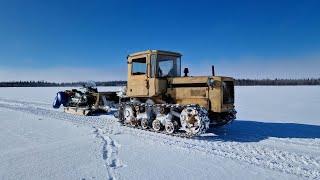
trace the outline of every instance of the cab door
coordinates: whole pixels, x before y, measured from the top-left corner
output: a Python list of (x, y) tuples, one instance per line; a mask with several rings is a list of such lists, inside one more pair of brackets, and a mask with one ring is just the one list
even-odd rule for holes
[(142, 55), (140, 56), (136, 56), (129, 59), (128, 70), (128, 78), (127, 95), (130, 97), (147, 97), (148, 95), (148, 76), (147, 55)]

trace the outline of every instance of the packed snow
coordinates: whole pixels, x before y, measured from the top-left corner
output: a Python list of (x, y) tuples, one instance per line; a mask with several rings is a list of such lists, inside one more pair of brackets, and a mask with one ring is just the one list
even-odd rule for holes
[[(236, 98), (237, 120), (231, 124), (198, 137), (190, 139), (170, 136), (121, 126), (112, 114), (88, 117), (66, 114), (59, 110), (52, 109), (52, 101), (56, 92), (66, 88), (0, 88), (0, 179), (79, 179), (83, 180), (96, 179), (219, 179), (320, 179), (320, 119), (318, 113), (320, 106), (320, 86), (269, 87), (255, 86), (257, 87), (236, 87)], [(100, 91), (117, 90), (119, 87), (99, 87)]]

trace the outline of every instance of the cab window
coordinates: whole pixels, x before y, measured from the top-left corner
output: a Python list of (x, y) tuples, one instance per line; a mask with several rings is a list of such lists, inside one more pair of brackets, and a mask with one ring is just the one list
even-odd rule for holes
[(132, 62), (132, 75), (145, 75), (146, 73), (147, 68), (146, 63), (146, 58), (144, 57), (145, 58), (141, 58), (133, 59)]
[(181, 72), (180, 67), (181, 69), (180, 61), (181, 61), (180, 57), (168, 56), (160, 55), (157, 57), (158, 63), (157, 76), (160, 77), (179, 77), (181, 76)]

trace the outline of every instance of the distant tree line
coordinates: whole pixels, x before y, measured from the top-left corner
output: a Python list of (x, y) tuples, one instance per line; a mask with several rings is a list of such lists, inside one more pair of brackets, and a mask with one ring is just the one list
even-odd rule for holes
[(275, 78), (277, 79), (237, 79), (235, 83), (236, 86), (287, 86), (304, 85), (320, 85), (320, 78), (316, 79), (310, 78), (312, 79), (279, 79)]
[[(42, 81), (10, 81), (6, 82), (0, 82), (0, 87), (80, 87), (86, 84), (86, 82), (80, 82), (82, 81), (76, 82), (65, 82), (61, 83)], [(96, 82), (95, 82), (97, 86), (122, 86), (126, 85), (126, 81), (108, 81), (106, 82), (102, 81), (98, 81)]]
[[(320, 78), (316, 79), (312, 78), (310, 79), (237, 79), (235, 83), (236, 86), (285, 86), (306, 85), (320, 85)], [(65, 82), (61, 83), (42, 81), (9, 81), (7, 82), (0, 82), (0, 87), (80, 87), (87, 83), (85, 82)], [(124, 86), (128, 83), (125, 81), (99, 81), (95, 82), (97, 86)]]

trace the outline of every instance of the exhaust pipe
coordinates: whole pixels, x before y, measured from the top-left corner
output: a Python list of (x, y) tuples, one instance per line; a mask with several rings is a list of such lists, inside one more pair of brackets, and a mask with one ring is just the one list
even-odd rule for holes
[(215, 76), (215, 72), (214, 65), (212, 65), (212, 76)]
[(188, 77), (189, 69), (188, 68), (184, 68), (184, 77)]

